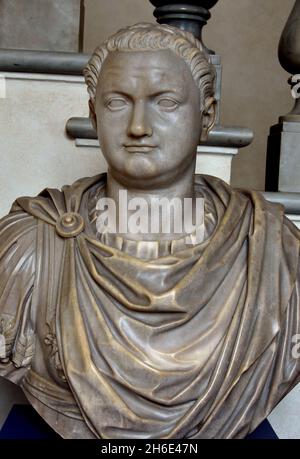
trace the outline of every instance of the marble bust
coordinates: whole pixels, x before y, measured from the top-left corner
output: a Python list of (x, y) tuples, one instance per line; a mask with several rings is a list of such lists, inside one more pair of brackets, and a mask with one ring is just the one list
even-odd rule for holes
[[(217, 178), (195, 174), (196, 147), (214, 124), (214, 71), (201, 45), (190, 33), (165, 25), (137, 24), (115, 34), (96, 50), (84, 72), (90, 97), (90, 111), (108, 167), (108, 173), (80, 180), (60, 190), (47, 188), (38, 197), (17, 199), (8, 215), (0, 221), (0, 333), (3, 338), (0, 355), (0, 375), (18, 384), (39, 414), (64, 438), (165, 438), (243, 438), (257, 426), (300, 379), (300, 361), (292, 350), (295, 335), (300, 334), (299, 231), (285, 216), (282, 206), (269, 203), (257, 192), (235, 190)], [(119, 209), (121, 190), (127, 192), (127, 199), (142, 198), (147, 202), (152, 198), (204, 199), (203, 232), (200, 242), (184, 230), (165, 232), (102, 231), (97, 224), (104, 212), (97, 206), (100, 199), (111, 198)]]

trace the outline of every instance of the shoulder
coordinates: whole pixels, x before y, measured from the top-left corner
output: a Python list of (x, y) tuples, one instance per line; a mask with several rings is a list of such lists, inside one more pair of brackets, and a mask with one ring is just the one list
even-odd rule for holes
[(37, 230), (39, 221), (55, 226), (58, 219), (67, 212), (79, 212), (80, 204), (85, 193), (102, 181), (106, 179), (105, 175), (98, 176), (79, 179), (71, 185), (65, 186), (60, 190), (48, 188), (35, 197), (20, 197), (14, 202), (8, 215), (0, 219), (0, 275), (2, 271), (0, 282), (0, 286), (3, 279), (3, 272), (12, 274), (13, 265), (12, 260), (16, 263), (18, 259), (26, 264), (29, 259), (33, 261), (33, 255), (37, 240)]
[(8, 215), (0, 219), (0, 261), (4, 254), (13, 246), (11, 245), (16, 245), (15, 249), (21, 250), (24, 244), (27, 246), (29, 243), (34, 241), (36, 237), (37, 221), (33, 216), (24, 211), (15, 204)]
[(213, 201), (216, 208), (223, 207), (222, 216), (226, 214), (232, 217), (239, 212), (241, 218), (249, 221), (248, 232), (249, 240), (259, 242), (268, 241), (267, 246), (277, 250), (285, 254), (285, 258), (290, 260), (289, 264), (293, 265), (293, 271), (295, 271), (295, 265), (298, 261), (299, 257), (300, 233), (299, 229), (285, 216), (285, 209), (282, 204), (268, 201), (261, 192), (257, 191), (242, 189), (237, 189), (232, 187), (220, 179), (215, 177), (204, 175), (196, 176), (196, 183), (199, 183), (204, 193), (208, 194)]
[(34, 217), (15, 205), (14, 205), (8, 215), (0, 219), (0, 291), (3, 290), (6, 279), (14, 275), (20, 270), (24, 273), (24, 267), (34, 263), (34, 257), (37, 234), (37, 221)]
[(106, 182), (106, 174), (102, 174), (96, 176), (79, 179), (71, 185), (64, 185), (61, 190), (57, 189), (47, 188), (41, 192), (37, 197), (22, 197), (17, 199), (12, 209), (20, 209), (27, 214), (53, 226), (56, 226), (57, 220), (65, 214), (70, 212), (79, 213), (83, 199), (90, 190), (97, 187), (97, 186)]
[(246, 203), (252, 207), (254, 213), (268, 213), (279, 219), (284, 223), (284, 207), (282, 204), (271, 202), (265, 199), (262, 192), (258, 191), (239, 188), (235, 188), (230, 185), (219, 178), (207, 175), (196, 175), (196, 183), (199, 183), (213, 194), (215, 198), (221, 200), (224, 206), (235, 205)]
[(31, 360), (33, 349), (32, 333), (27, 331), (29, 321), (30, 307), (36, 269), (36, 256), (37, 222), (35, 218), (23, 211), (15, 207), (10, 214), (0, 220), (0, 335), (1, 339), (0, 346), (0, 374), (13, 380), (22, 374), (13, 372), (15, 367), (26, 367)]

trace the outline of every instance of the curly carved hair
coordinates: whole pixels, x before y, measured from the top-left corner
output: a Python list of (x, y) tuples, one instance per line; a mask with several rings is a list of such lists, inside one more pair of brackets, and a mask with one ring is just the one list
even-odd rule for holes
[(190, 69), (194, 80), (200, 91), (201, 111), (204, 112), (211, 104), (214, 99), (214, 88), (215, 70), (201, 44), (190, 32), (183, 31), (178, 28), (167, 25), (162, 25), (147, 23), (139, 23), (120, 30), (109, 38), (100, 46), (95, 50), (91, 58), (83, 71), (90, 99), (89, 104), (91, 112), (95, 114), (95, 102), (97, 85), (102, 66), (109, 53), (116, 51), (122, 51), (126, 52), (164, 50), (168, 49), (172, 51), (186, 62)]

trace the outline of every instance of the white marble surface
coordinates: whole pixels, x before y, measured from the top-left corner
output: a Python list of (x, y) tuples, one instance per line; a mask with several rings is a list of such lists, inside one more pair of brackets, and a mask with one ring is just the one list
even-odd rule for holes
[(230, 184), (231, 180), (231, 169), (232, 161), (233, 157), (237, 154), (239, 150), (235, 148), (216, 147), (208, 146), (199, 146), (197, 150), (196, 173), (198, 173), (215, 176), (220, 178), (226, 182)]
[(291, 214), (286, 216), (300, 229), (300, 215), (295, 215), (294, 215)]
[(298, 384), (277, 406), (270, 415), (268, 419), (277, 435), (281, 439), (300, 439), (300, 384)]

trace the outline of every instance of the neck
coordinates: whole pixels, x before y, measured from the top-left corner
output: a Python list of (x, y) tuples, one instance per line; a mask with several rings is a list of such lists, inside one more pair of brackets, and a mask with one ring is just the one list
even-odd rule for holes
[(137, 197), (142, 197), (148, 201), (154, 197), (162, 198), (165, 197), (169, 199), (177, 197), (183, 200), (185, 197), (194, 197), (194, 179), (196, 158), (184, 169), (180, 169), (177, 174), (169, 178), (167, 178), (161, 183), (155, 179), (152, 181), (136, 180), (132, 181), (125, 178), (109, 169), (107, 175), (107, 197), (112, 198), (117, 206), (119, 201), (119, 191), (124, 190), (126, 191), (129, 199)]
[[(194, 179), (195, 161), (188, 166), (186, 170), (177, 175), (172, 181), (166, 182), (160, 186), (156, 183), (148, 184), (147, 187), (138, 186), (136, 181), (132, 182), (125, 181), (110, 170), (108, 170), (107, 179), (106, 197), (110, 198), (114, 201), (116, 208), (116, 215), (118, 216), (120, 211), (124, 210), (124, 199), (126, 199), (126, 209), (128, 209), (128, 202), (134, 198), (141, 198), (146, 203), (151, 210), (151, 203), (153, 199), (161, 199), (165, 198), (170, 201), (174, 198), (178, 198), (182, 203), (183, 208), (184, 198), (194, 198)], [(160, 233), (156, 234), (148, 234), (142, 233), (134, 234), (129, 231), (126, 235), (129, 239), (139, 240), (176, 239), (184, 235), (172, 232), (167, 234)], [(128, 210), (128, 219), (137, 210)], [(147, 218), (151, 219), (150, 210)]]

